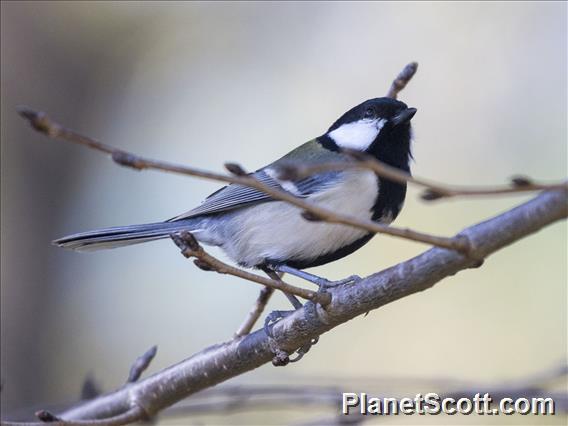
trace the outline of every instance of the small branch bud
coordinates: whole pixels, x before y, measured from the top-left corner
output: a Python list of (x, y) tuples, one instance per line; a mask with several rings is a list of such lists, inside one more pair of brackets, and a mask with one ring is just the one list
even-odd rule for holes
[(211, 271), (215, 271), (215, 269), (211, 267), (208, 263), (200, 259), (195, 259), (193, 262), (195, 266), (204, 271), (211, 272)]
[(133, 383), (137, 381), (145, 370), (147, 369), (152, 361), (156, 355), (158, 346), (154, 345), (142, 355), (137, 358), (132, 365), (127, 379), (127, 383)]
[(318, 222), (322, 221), (321, 217), (320, 217), (314, 213), (309, 211), (305, 211), (301, 213), (301, 216), (306, 220), (312, 222)]
[(290, 361), (289, 354), (286, 352), (282, 350), (276, 350), (273, 358), (272, 361), (273, 366), (286, 366)]
[(298, 169), (296, 165), (289, 163), (283, 163), (278, 166), (277, 170), (277, 174), (278, 179), (289, 181), (295, 180), (299, 178)]
[(421, 195), (420, 196), (422, 200), (427, 201), (432, 201), (437, 200), (444, 197), (444, 195), (431, 189), (426, 189), (428, 190), (423, 191)]
[(38, 112), (29, 108), (25, 106), (20, 106), (16, 108), (19, 115), (26, 119), (34, 129), (51, 137), (55, 137), (60, 129), (60, 126), (52, 122), (46, 113), (42, 112)]
[(85, 379), (83, 383), (80, 396), (81, 400), (89, 400), (94, 398), (98, 396), (102, 393), (99, 387), (92, 376), (89, 374)]
[(412, 62), (407, 64), (392, 83), (391, 87), (386, 96), (395, 99), (397, 98), (399, 92), (405, 88), (407, 84), (412, 78), (416, 72), (418, 67), (418, 62)]
[(511, 178), (511, 184), (516, 187), (525, 187), (530, 186), (534, 183), (527, 177), (523, 176), (515, 176)]
[(132, 168), (136, 170), (141, 170), (147, 167), (144, 164), (138, 157), (126, 152), (122, 151), (116, 151), (111, 154), (112, 160), (118, 164), (124, 166)]
[(239, 164), (235, 163), (225, 163), (224, 166), (230, 173), (236, 176), (247, 176), (248, 174)]
[(55, 422), (62, 422), (62, 419), (61, 419), (47, 410), (40, 410), (35, 413), (35, 415), (40, 421), (48, 423)]

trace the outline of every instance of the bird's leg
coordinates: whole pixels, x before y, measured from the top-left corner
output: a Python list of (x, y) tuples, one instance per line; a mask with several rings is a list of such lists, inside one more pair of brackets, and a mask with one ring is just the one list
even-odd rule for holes
[[(284, 294), (293, 306), (295, 310), (284, 311), (280, 310), (276, 310), (269, 313), (266, 318), (264, 324), (264, 330), (268, 336), (272, 337), (272, 329), (274, 324), (280, 320), (284, 318), (303, 306), (301, 302), (293, 295), (284, 292)], [(280, 280), (283, 273), (280, 274), (271, 267), (266, 267), (262, 269), (270, 278), (276, 280)]]
[[(265, 332), (269, 337), (273, 337), (272, 329), (275, 323), (291, 314), (304, 306), (302, 304), (294, 295), (283, 292), (294, 307), (294, 310), (286, 311), (275, 310), (268, 314), (265, 320), (264, 327)], [(314, 345), (318, 342), (319, 338), (315, 338), (308, 343), (304, 345), (297, 350), (297, 355), (295, 358), (288, 360), (291, 362), (298, 362), (310, 349)], [(267, 267), (262, 269), (271, 279), (280, 280), (284, 272), (277, 272), (273, 267)]]
[(352, 275), (344, 279), (339, 280), (335, 281), (331, 281), (313, 274), (285, 265), (275, 265), (274, 268), (277, 271), (283, 273), (288, 273), (313, 283), (317, 285), (321, 290), (344, 284), (352, 283), (356, 283), (362, 279), (356, 275)]

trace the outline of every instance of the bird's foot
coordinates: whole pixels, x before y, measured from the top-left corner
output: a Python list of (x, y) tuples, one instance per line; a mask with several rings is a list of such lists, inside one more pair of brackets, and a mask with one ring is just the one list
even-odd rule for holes
[(267, 335), (271, 338), (273, 337), (273, 328), (276, 323), (282, 319), (285, 318), (294, 312), (294, 310), (286, 311), (276, 310), (269, 313), (266, 317), (264, 324), (264, 330)]
[(355, 284), (362, 280), (361, 276), (356, 275), (352, 275), (341, 280), (331, 281), (324, 278), (320, 278), (315, 282), (319, 287), (321, 291), (327, 288), (331, 288), (342, 285), (347, 284)]
[[(273, 360), (273, 364), (276, 366), (283, 366), (290, 362), (298, 362), (311, 348), (314, 345), (319, 341), (319, 337), (313, 339), (308, 343), (300, 347), (296, 352), (297, 355), (293, 358), (290, 358), (289, 355), (282, 351), (278, 352)], [(273, 328), (276, 323), (295, 312), (296, 311), (284, 311), (276, 310), (268, 314), (264, 323), (264, 332), (271, 338), (273, 338)]]
[(346, 278), (340, 280), (334, 281), (327, 280), (327, 279), (289, 266), (284, 264), (269, 264), (269, 267), (274, 271), (282, 273), (288, 273), (294, 276), (298, 277), (315, 284), (320, 288), (320, 291), (324, 291), (326, 288), (330, 288), (344, 284), (354, 284), (360, 281), (362, 279), (357, 275), (352, 275)]
[(313, 339), (308, 343), (300, 347), (296, 352), (296, 357), (292, 358), (291, 358), (289, 362), (293, 363), (294, 362), (298, 362), (311, 348), (313, 346), (318, 343), (319, 339), (319, 337), (317, 337)]

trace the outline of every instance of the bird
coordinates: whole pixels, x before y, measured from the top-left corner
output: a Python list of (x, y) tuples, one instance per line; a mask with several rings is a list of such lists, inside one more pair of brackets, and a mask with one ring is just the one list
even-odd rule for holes
[[(189, 211), (162, 222), (113, 227), (74, 234), (54, 241), (57, 246), (78, 250), (92, 250), (119, 247), (166, 238), (179, 232), (188, 231), (201, 243), (221, 248), (231, 260), (242, 267), (292, 274), (313, 282), (321, 287), (335, 283), (303, 270), (329, 263), (349, 255), (368, 243), (375, 234), (347, 225), (306, 220), (302, 209), (283, 201), (277, 200), (254, 188), (232, 183), (211, 194), (201, 204)], [(311, 166), (332, 162), (354, 162), (352, 151), (371, 156), (380, 161), (410, 174), (412, 132), (411, 121), (417, 110), (396, 99), (381, 97), (367, 100), (352, 108), (339, 117), (324, 134), (301, 145), (279, 159), (249, 174), (267, 186), (285, 191), (319, 206), (358, 218), (389, 224), (397, 217), (403, 206), (406, 194), (406, 184), (377, 176), (373, 171), (360, 168), (346, 168), (342, 170), (323, 171), (309, 176), (285, 179), (280, 172), (284, 166), (292, 164)]]

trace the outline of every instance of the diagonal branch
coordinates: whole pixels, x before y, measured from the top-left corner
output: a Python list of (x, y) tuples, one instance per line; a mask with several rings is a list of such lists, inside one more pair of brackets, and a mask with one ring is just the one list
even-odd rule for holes
[(272, 295), (274, 293), (274, 289), (269, 287), (264, 287), (259, 293), (259, 295), (253, 306), (245, 319), (234, 334), (234, 337), (241, 337), (251, 332), (253, 327), (260, 317)]
[(192, 257), (196, 258), (195, 264), (202, 269), (211, 270), (223, 274), (227, 274), (239, 277), (271, 288), (280, 290), (286, 293), (295, 295), (322, 305), (327, 305), (331, 300), (330, 294), (325, 292), (316, 292), (293, 286), (282, 281), (263, 277), (229, 265), (214, 257), (207, 253), (198, 243), (191, 233), (184, 231), (180, 233), (172, 235), (171, 238), (180, 249), (183, 255), (188, 258)]
[[(274, 325), (272, 339), (261, 329), (244, 337), (210, 347), (179, 363), (135, 383), (128, 384), (116, 391), (85, 402), (56, 416), (68, 421), (108, 418), (121, 415), (139, 407), (144, 416), (151, 417), (161, 410), (186, 397), (258, 367), (271, 361), (276, 348), (280, 348), (290, 353), (322, 334), (360, 315), (412, 294), (428, 289), (443, 279), (465, 269), (477, 266), (475, 261), (454, 251), (437, 248), (432, 248), (418, 256), (365, 278), (356, 285), (345, 285), (330, 289), (333, 298), (326, 308), (308, 301), (305, 306)], [(544, 192), (528, 202), (486, 221), (467, 228), (460, 233), (471, 241), (473, 257), (483, 258), (514, 242), (566, 217), (568, 213), (568, 193), (564, 190)]]

